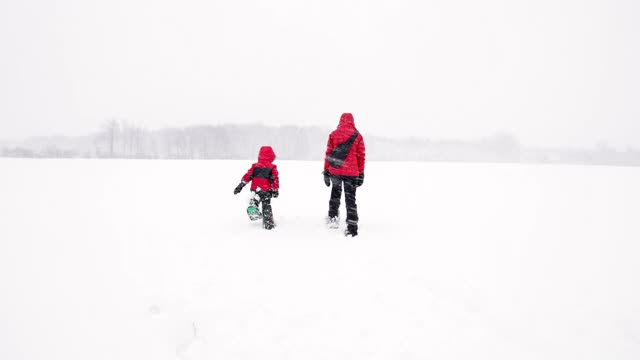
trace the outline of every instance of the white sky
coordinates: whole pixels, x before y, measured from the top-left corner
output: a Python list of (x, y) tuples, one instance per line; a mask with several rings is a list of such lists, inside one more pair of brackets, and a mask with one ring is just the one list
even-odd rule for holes
[(342, 111), (355, 113), (356, 125), (366, 134), (468, 139), (507, 131), (528, 145), (591, 146), (603, 140), (614, 146), (640, 146), (640, 2), (636, 0), (459, 0), (447, 1), (245, 0), (239, 1), (91, 0), (0, 0), (0, 139), (56, 134), (79, 135), (97, 130), (106, 118), (117, 118), (150, 128), (203, 124), (258, 122), (271, 125), (292, 124), (334, 127)]

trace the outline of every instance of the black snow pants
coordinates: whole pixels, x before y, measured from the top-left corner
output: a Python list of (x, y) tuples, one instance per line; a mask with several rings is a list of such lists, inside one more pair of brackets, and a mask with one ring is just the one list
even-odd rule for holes
[(250, 201), (251, 205), (255, 205), (256, 207), (260, 208), (260, 204), (263, 206), (261, 210), (263, 223), (263, 228), (268, 229), (273, 229), (274, 223), (272, 208), (271, 204), (272, 194), (270, 191), (256, 191), (255, 193), (257, 196), (252, 197)]
[(339, 214), (339, 210), (343, 185), (344, 186), (346, 210), (347, 214), (346, 221), (348, 230), (353, 233), (357, 233), (358, 225), (358, 217), (356, 199), (356, 183), (357, 177), (342, 176), (330, 175), (332, 184), (331, 197), (329, 203), (329, 210), (328, 214), (329, 218), (337, 217)]

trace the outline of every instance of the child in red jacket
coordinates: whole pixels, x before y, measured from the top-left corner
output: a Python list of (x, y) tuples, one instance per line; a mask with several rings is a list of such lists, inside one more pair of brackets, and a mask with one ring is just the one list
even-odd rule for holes
[[(274, 223), (271, 202), (271, 198), (277, 198), (279, 195), (279, 181), (277, 167), (273, 162), (276, 156), (273, 150), (270, 146), (262, 146), (259, 152), (258, 162), (254, 163), (242, 178), (241, 181), (234, 191), (234, 195), (240, 193), (244, 186), (251, 181), (251, 188), (252, 195), (247, 212), (252, 220), (258, 220), (261, 216), (263, 220), (263, 228), (269, 230), (274, 228)], [(262, 204), (262, 214), (259, 213), (259, 204)]]

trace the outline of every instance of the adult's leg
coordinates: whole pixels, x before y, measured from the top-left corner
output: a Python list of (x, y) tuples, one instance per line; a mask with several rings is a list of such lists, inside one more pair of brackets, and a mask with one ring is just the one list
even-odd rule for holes
[(342, 179), (336, 176), (331, 176), (331, 181), (332, 185), (331, 194), (329, 205), (328, 217), (330, 218), (338, 217), (341, 198), (342, 192)]
[(347, 221), (347, 231), (353, 235), (357, 235), (358, 227), (358, 217), (356, 199), (356, 178), (349, 178), (344, 180), (345, 195), (345, 199), (347, 216), (346, 223)]

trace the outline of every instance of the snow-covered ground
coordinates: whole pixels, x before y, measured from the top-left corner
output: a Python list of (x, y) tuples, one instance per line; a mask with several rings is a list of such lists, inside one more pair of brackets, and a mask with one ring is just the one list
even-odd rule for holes
[(245, 211), (248, 189), (236, 196), (231, 192), (252, 161), (0, 160), (0, 359), (63, 360), (110, 359), (307, 359), (640, 359), (640, 168), (432, 163), (368, 163), (364, 185), (358, 189), (360, 237), (348, 238), (323, 226), (330, 190), (323, 185), (320, 162), (276, 161), (281, 174), (281, 196), (272, 202), (278, 227), (269, 233), (247, 219)]

